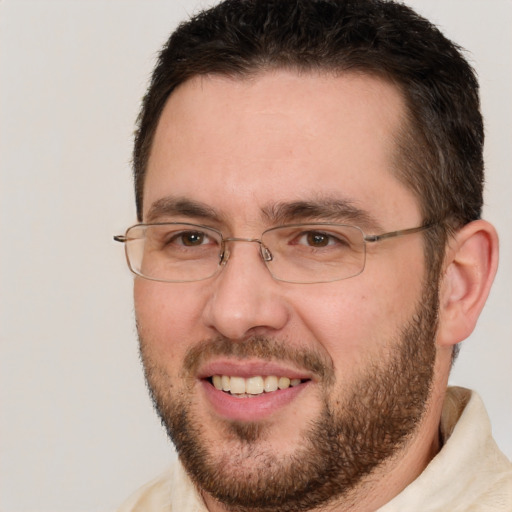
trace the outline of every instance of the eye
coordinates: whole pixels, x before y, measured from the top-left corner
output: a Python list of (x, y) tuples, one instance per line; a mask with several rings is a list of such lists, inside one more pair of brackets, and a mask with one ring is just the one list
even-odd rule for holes
[(199, 231), (188, 231), (184, 232), (174, 233), (172, 237), (168, 240), (167, 244), (173, 244), (180, 245), (188, 247), (195, 247), (207, 244), (213, 242), (210, 238), (206, 233)]
[(332, 243), (331, 237), (323, 233), (315, 232), (309, 232), (303, 236), (303, 237), (308, 245), (316, 247), (324, 247)]
[(295, 244), (308, 246), (314, 248), (321, 248), (329, 246), (344, 245), (348, 245), (348, 241), (341, 236), (332, 234), (324, 232), (318, 231), (309, 231), (304, 233), (303, 233), (296, 239)]

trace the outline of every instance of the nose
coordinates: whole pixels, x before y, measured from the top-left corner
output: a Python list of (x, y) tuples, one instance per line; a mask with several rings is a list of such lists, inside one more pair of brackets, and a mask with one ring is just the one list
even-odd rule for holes
[(263, 261), (257, 241), (249, 239), (230, 239), (226, 246), (226, 254), (222, 271), (213, 278), (211, 285), (211, 291), (203, 312), (203, 318), (206, 325), (221, 335), (230, 339), (239, 340), (251, 335), (274, 332), (283, 328), (287, 323), (289, 316), (289, 307), (286, 301), (282, 283), (275, 281), (270, 274)]

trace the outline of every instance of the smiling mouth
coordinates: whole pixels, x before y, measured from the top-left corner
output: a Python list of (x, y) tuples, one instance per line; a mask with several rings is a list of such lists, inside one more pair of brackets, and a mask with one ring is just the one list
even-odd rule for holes
[(270, 393), (286, 389), (297, 386), (305, 382), (310, 379), (303, 379), (272, 376), (255, 376), (247, 378), (237, 376), (215, 375), (208, 379), (214, 387), (218, 390), (240, 398), (257, 396), (266, 393)]

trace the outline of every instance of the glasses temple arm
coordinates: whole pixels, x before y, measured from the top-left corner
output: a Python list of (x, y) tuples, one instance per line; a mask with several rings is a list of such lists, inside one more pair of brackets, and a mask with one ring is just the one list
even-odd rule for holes
[(431, 224), (403, 230), (399, 230), (378, 235), (365, 235), (364, 239), (367, 242), (375, 242), (395, 237), (411, 234), (423, 231), (429, 229), (435, 225), (436, 223)]

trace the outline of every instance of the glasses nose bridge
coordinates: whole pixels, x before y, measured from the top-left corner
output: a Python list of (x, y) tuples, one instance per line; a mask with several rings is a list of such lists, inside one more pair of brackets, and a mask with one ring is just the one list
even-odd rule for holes
[(230, 255), (230, 251), (226, 249), (226, 242), (236, 242), (257, 243), (259, 246), (259, 252), (262, 259), (265, 263), (272, 261), (273, 257), (272, 254), (262, 241), (261, 239), (253, 238), (232, 237), (222, 238), (222, 247), (220, 260), (220, 264), (223, 265), (227, 264)]

